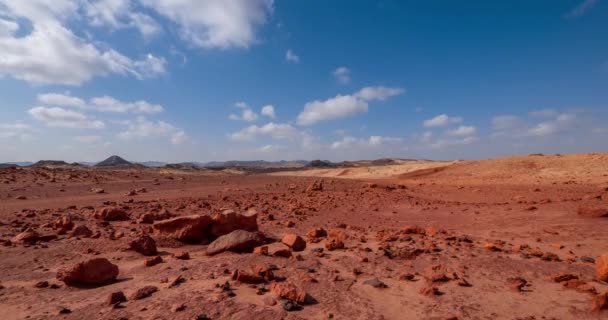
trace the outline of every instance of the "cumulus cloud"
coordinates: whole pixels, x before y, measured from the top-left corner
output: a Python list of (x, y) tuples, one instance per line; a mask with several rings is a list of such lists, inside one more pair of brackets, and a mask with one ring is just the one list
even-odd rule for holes
[(31, 126), (29, 125), (18, 122), (13, 123), (0, 123), (0, 138), (4, 138), (23, 137), (29, 136), (27, 132), (31, 130)]
[(375, 136), (371, 136), (368, 138), (356, 138), (348, 136), (338, 141), (333, 142), (330, 146), (331, 149), (343, 149), (362, 148), (377, 147), (387, 145), (394, 145), (403, 142), (402, 138), (393, 137)]
[(274, 108), (272, 105), (264, 105), (261, 110), (261, 114), (268, 117), (273, 119), (277, 117), (276, 116)]
[(339, 83), (343, 84), (347, 84), (351, 81), (350, 75), (350, 71), (348, 68), (344, 67), (340, 67), (336, 69), (332, 72), (332, 73)]
[(68, 128), (100, 129), (105, 128), (105, 123), (102, 121), (93, 119), (81, 113), (57, 107), (50, 108), (39, 106), (33, 108), (28, 111), (33, 118), (44, 123), (49, 127)]
[(527, 134), (528, 136), (541, 137), (552, 135), (561, 132), (565, 130), (572, 125), (576, 117), (572, 114), (563, 113), (558, 115), (553, 120), (541, 122), (532, 127), (533, 128), (528, 129)]
[(451, 117), (445, 114), (442, 114), (432, 118), (424, 121), (423, 124), (426, 127), (438, 127), (445, 126), (449, 124), (453, 124), (460, 123), (463, 121), (463, 117)]
[(293, 139), (299, 134), (297, 129), (292, 126), (293, 125), (282, 123), (275, 123), (271, 122), (262, 126), (252, 125), (230, 135), (230, 139), (238, 141), (253, 141), (258, 136), (269, 136), (274, 139)]
[(477, 131), (476, 127), (472, 126), (459, 126), (458, 128), (451, 130), (450, 130), (446, 133), (451, 136), (460, 137), (465, 137), (475, 135)]
[[(0, 75), (6, 75), (35, 84), (52, 84), (79, 85), (97, 76), (106, 76), (112, 74), (129, 75), (141, 79), (154, 77), (165, 72), (166, 60), (150, 55), (140, 60), (132, 59), (110, 48), (102, 48), (94, 41), (77, 36), (66, 25), (67, 19), (80, 17), (81, 5), (86, 6), (88, 2), (65, 0), (50, 1), (46, 0), (24, 1), (0, 0), (0, 51), (2, 55), (0, 62)], [(19, 32), (27, 25), (31, 25), (31, 31), (24, 35)]]
[(136, 28), (143, 36), (147, 38), (159, 33), (162, 29), (158, 23), (153, 18), (146, 14), (135, 11), (134, 7), (131, 0), (93, 0), (84, 3), (84, 10), (91, 25), (99, 27), (108, 27), (114, 30), (129, 28)]
[(84, 99), (67, 94), (55, 93), (38, 94), (38, 101), (43, 104), (47, 105), (63, 107), (73, 107), (100, 112), (115, 112), (124, 113), (129, 112), (137, 114), (150, 114), (159, 113), (164, 110), (162, 106), (157, 104), (152, 104), (142, 100), (134, 102), (124, 102), (109, 96), (104, 96), (92, 98), (88, 103)]
[(517, 127), (521, 124), (520, 118), (516, 116), (512, 115), (499, 115), (501, 116), (496, 116), (492, 118), (492, 129), (497, 131), (511, 129)]
[(238, 108), (242, 109), (241, 114), (241, 115), (234, 114), (230, 114), (229, 117), (230, 120), (240, 120), (245, 121), (252, 122), (258, 119), (258, 114), (252, 110), (250, 106), (244, 102), (237, 102), (234, 106)]
[(188, 140), (188, 136), (183, 130), (163, 121), (152, 121), (148, 120), (144, 117), (138, 117), (135, 121), (128, 123), (126, 130), (117, 134), (118, 138), (125, 140), (142, 139), (154, 137), (169, 137), (172, 144), (180, 144)]
[(88, 135), (86, 136), (76, 136), (72, 139), (75, 141), (80, 143), (91, 144), (97, 144), (102, 142), (103, 141), (103, 137), (98, 135)]
[(140, 0), (142, 4), (154, 10), (160, 15), (168, 19), (178, 27), (180, 37), (194, 46), (205, 48), (220, 48), (224, 49), (234, 47), (247, 48), (256, 41), (256, 29), (267, 22), (269, 16), (273, 11), (273, 0), (233, 0), (229, 1), (213, 0)]
[(290, 49), (288, 49), (285, 56), (286, 61), (294, 63), (299, 63), (300, 59), (298, 55), (297, 55)]
[(347, 117), (360, 113), (364, 113), (368, 111), (368, 102), (375, 100), (385, 100), (390, 97), (398, 95), (404, 92), (402, 88), (390, 88), (378, 86), (376, 87), (366, 87), (351, 95), (341, 95), (322, 101), (314, 101), (305, 104), (304, 109), (297, 117), (297, 124), (306, 126), (314, 124), (318, 122)]

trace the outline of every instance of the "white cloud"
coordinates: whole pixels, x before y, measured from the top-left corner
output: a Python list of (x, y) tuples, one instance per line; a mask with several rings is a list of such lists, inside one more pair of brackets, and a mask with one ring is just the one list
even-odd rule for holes
[(163, 121), (152, 121), (148, 120), (144, 117), (138, 117), (135, 121), (131, 122), (127, 125), (127, 130), (119, 133), (118, 138), (125, 140), (142, 139), (154, 137), (169, 137), (172, 144), (181, 144), (189, 139), (188, 135), (183, 130)]
[(84, 108), (86, 104), (85, 101), (80, 98), (72, 96), (68, 94), (50, 93), (45, 94), (39, 94), (37, 98), (40, 103), (47, 105), (58, 106), (73, 107)]
[(287, 49), (285, 57), (286, 61), (294, 63), (299, 63), (300, 59), (298, 55), (296, 55), (291, 49)]
[(348, 68), (344, 67), (340, 67), (336, 69), (332, 72), (332, 73), (339, 83), (343, 84), (347, 84), (351, 81), (350, 75), (350, 71)]
[(568, 13), (567, 12), (566, 17), (571, 18), (577, 18), (582, 16), (588, 11), (596, 5), (599, 0), (583, 0), (581, 3), (574, 8)]
[(354, 95), (358, 98), (368, 101), (378, 100), (383, 101), (390, 97), (400, 95), (404, 93), (404, 89), (400, 88), (394, 88), (379, 86), (371, 86), (369, 87), (364, 87), (357, 93)]
[(96, 135), (88, 135), (86, 136), (75, 136), (73, 139), (74, 141), (87, 144), (97, 144), (101, 142), (102, 142), (103, 138), (102, 136)]
[(47, 93), (38, 95), (38, 101), (43, 104), (48, 105), (64, 107), (75, 107), (83, 109), (101, 112), (116, 112), (123, 113), (130, 112), (138, 114), (147, 114), (160, 113), (165, 109), (160, 105), (152, 104), (142, 100), (134, 102), (124, 102), (109, 96), (96, 97), (91, 99), (87, 104), (83, 99), (66, 94), (52, 93)]
[(459, 126), (458, 128), (451, 130), (449, 130), (447, 134), (451, 136), (460, 137), (465, 137), (475, 135), (477, 131), (476, 127), (472, 126)]
[(391, 137), (377, 136), (371, 136), (367, 139), (361, 138), (360, 139), (348, 136), (341, 140), (333, 142), (330, 146), (331, 149), (341, 149), (364, 148), (377, 147), (387, 145), (392, 145), (397, 144), (403, 142), (402, 138)]
[(497, 131), (511, 129), (517, 127), (522, 124), (519, 118), (519, 117), (512, 115), (499, 115), (501, 116), (496, 116), (492, 118), (492, 129)]
[(576, 117), (572, 114), (563, 113), (557, 115), (554, 120), (546, 121), (539, 123), (533, 127), (527, 130), (527, 135), (530, 136), (540, 137), (549, 136), (563, 131), (570, 127), (573, 123)]
[(135, 11), (130, 0), (92, 0), (84, 3), (84, 10), (91, 25), (99, 27), (109, 27), (114, 30), (126, 28), (136, 28), (144, 37), (148, 38), (159, 33), (161, 29), (160, 25), (151, 17), (140, 12)]
[(250, 106), (244, 102), (237, 102), (234, 106), (240, 109), (242, 109), (241, 114), (241, 115), (234, 114), (230, 114), (229, 117), (230, 120), (241, 120), (245, 121), (252, 122), (258, 119), (258, 114), (251, 110)]
[(433, 118), (424, 121), (423, 124), (426, 127), (437, 127), (444, 126), (450, 124), (460, 123), (464, 120), (463, 119), (462, 117), (450, 117), (444, 113)]
[(352, 95), (337, 95), (336, 97), (328, 99), (324, 101), (314, 101), (305, 104), (304, 109), (297, 117), (297, 124), (302, 125), (311, 125), (321, 121), (331, 120), (341, 118), (348, 117), (358, 113), (364, 113), (368, 111), (368, 101), (377, 100), (384, 100), (390, 97), (403, 93), (403, 89), (398, 88), (376, 87), (365, 87), (358, 92)]
[(277, 117), (276, 116), (274, 108), (272, 105), (266, 105), (262, 107), (261, 112), (262, 115), (269, 117), (273, 119)]
[(177, 145), (181, 144), (189, 140), (189, 136), (183, 130), (179, 130), (172, 135), (171, 140), (172, 144)]
[(466, 145), (471, 144), (478, 141), (479, 139), (478, 137), (473, 135), (474, 136), (467, 136), (460, 138), (440, 138), (433, 142), (429, 145), (431, 148), (437, 149), (441, 149), (447, 147), (453, 146)]
[(224, 48), (237, 47), (246, 48), (256, 41), (255, 33), (257, 28), (265, 23), (273, 10), (273, 0), (233, 0), (229, 1), (217, 0), (140, 0), (142, 4), (154, 10), (159, 14), (170, 20), (178, 26), (181, 38), (195, 46), (206, 48)]
[(33, 108), (28, 111), (33, 118), (44, 123), (49, 127), (72, 128), (101, 129), (105, 127), (105, 125), (103, 121), (92, 119), (81, 113), (76, 112), (56, 107), (50, 108), (39, 106)]
[(298, 135), (298, 131), (292, 126), (288, 124), (276, 123), (271, 122), (262, 126), (252, 125), (230, 135), (231, 139), (239, 141), (253, 141), (257, 136), (262, 135), (270, 136), (274, 139), (290, 139), (294, 138)]
[(536, 110), (529, 112), (530, 117), (531, 116), (545, 118), (552, 118), (557, 116), (558, 115), (558, 111), (553, 109), (543, 109), (541, 110)]
[(130, 103), (121, 101), (109, 96), (103, 96), (91, 99), (90, 104), (86, 107), (89, 109), (102, 112), (130, 112), (138, 114), (148, 114), (159, 113), (164, 110), (162, 106), (155, 104), (151, 104), (145, 101), (141, 100), (134, 102)]
[(31, 126), (29, 125), (18, 122), (13, 123), (0, 123), (0, 138), (8, 138), (21, 137), (22, 140), (30, 135), (27, 133), (31, 130)]
[[(106, 76), (111, 74), (130, 75), (140, 79), (156, 76), (165, 72), (166, 60), (149, 55), (141, 60), (134, 60), (110, 48), (100, 47), (95, 41), (79, 37), (64, 25), (69, 18), (79, 18), (79, 5), (87, 3), (85, 2), (66, 0), (51, 1), (47, 0), (27, 1), (0, 0), (0, 51), (2, 55), (0, 62), (0, 75), (6, 75), (35, 84), (52, 84), (79, 85), (97, 76)], [(31, 24), (31, 32), (23, 35), (17, 33), (27, 23)]]
[(258, 149), (259, 152), (264, 153), (271, 153), (279, 151), (285, 149), (281, 146), (277, 145), (266, 145), (259, 148)]

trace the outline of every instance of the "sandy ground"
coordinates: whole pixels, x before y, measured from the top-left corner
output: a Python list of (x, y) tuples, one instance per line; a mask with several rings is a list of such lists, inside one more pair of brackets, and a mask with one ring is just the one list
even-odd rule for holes
[[(581, 155), (513, 157), (483, 161), (431, 164), (405, 168), (357, 168), (346, 175), (354, 179), (338, 179), (330, 173), (298, 172), (312, 177), (288, 175), (234, 175), (223, 173), (189, 173), (152, 170), (108, 171), (52, 169), (0, 169), (0, 245), (0, 319), (206, 319), (280, 319), (607, 319), (608, 311), (593, 311), (595, 297), (608, 290), (608, 284), (597, 279), (593, 259), (608, 251), (608, 218), (591, 218), (577, 215), (579, 208), (608, 208), (608, 154)], [(145, 256), (128, 249), (130, 241), (152, 230), (150, 225), (137, 222), (141, 214), (166, 210), (176, 216), (217, 213), (229, 208), (242, 213), (251, 208), (257, 209), (259, 230), (270, 238), (279, 239), (285, 234), (297, 234), (307, 239), (306, 249), (287, 258), (248, 253), (225, 252), (214, 256), (206, 255), (207, 244), (187, 244), (153, 235), (164, 262), (152, 267), (144, 266)], [(120, 267), (117, 281), (103, 286), (71, 287), (55, 278), (58, 270), (88, 259), (103, 257)], [(297, 286), (313, 298), (298, 311), (285, 311), (282, 300), (270, 288), (282, 279)], [(247, 270), (259, 262), (273, 266), (276, 280), (254, 286), (230, 279), (234, 269)], [(67, 216), (78, 225), (87, 225), (99, 238), (71, 238), (53, 228), (53, 222)], [(307, 237), (308, 230), (319, 227), (345, 234), (345, 249), (327, 250), (325, 237), (315, 240)], [(115, 307), (106, 303), (111, 292), (123, 291), (127, 297), (148, 284), (160, 289), (145, 300), (129, 300)], [(127, 221), (102, 222), (92, 217), (96, 209), (111, 206), (122, 208), (131, 216)], [(14, 243), (13, 238), (28, 227), (44, 235), (58, 235), (54, 240), (29, 244)], [(580, 279), (567, 285), (552, 280), (555, 274), (570, 274)], [(320, 179), (324, 189), (311, 192), (306, 188)], [(186, 281), (169, 289), (169, 282), (181, 275)], [(377, 288), (364, 282), (376, 278), (387, 287)], [(179, 260), (172, 255), (186, 250), (191, 259)], [(143, 188), (147, 191), (127, 196), (129, 190)], [(525, 279), (526, 285), (513, 285), (517, 278)], [(47, 281), (51, 287), (37, 288), (37, 283)], [(104, 193), (92, 193), (91, 188), (104, 189)], [(217, 287), (228, 281), (231, 289)], [(175, 311), (175, 304), (183, 304), (183, 310)], [(322, 254), (311, 250), (316, 248), (325, 248)]]

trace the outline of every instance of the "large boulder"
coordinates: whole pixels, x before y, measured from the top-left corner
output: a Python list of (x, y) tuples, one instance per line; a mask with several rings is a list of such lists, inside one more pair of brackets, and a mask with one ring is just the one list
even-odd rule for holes
[(119, 208), (113, 207), (108, 207), (97, 210), (94, 215), (95, 219), (100, 219), (106, 221), (117, 221), (128, 220), (129, 216), (127, 212)]
[(57, 279), (64, 282), (67, 286), (88, 285), (101, 285), (110, 283), (115, 281), (119, 272), (118, 266), (113, 264), (104, 258), (94, 258), (77, 264), (67, 269), (63, 269), (59, 270), (56, 276)]
[(130, 249), (147, 256), (155, 255), (157, 253), (157, 249), (155, 240), (151, 237), (147, 235), (144, 235), (130, 242)]
[(211, 217), (206, 215), (193, 215), (189, 216), (178, 217), (166, 220), (155, 222), (153, 226), (155, 234), (162, 237), (166, 237), (187, 242), (199, 242), (206, 239), (209, 239), (209, 231), (212, 221)]
[(211, 231), (211, 235), (214, 237), (218, 237), (229, 233), (235, 230), (258, 231), (257, 218), (257, 211), (252, 209), (242, 213), (237, 213), (233, 210), (226, 210), (213, 216), (213, 221)]
[(254, 248), (264, 243), (264, 237), (260, 234), (256, 232), (251, 232), (243, 230), (235, 230), (228, 234), (219, 237), (208, 246), (207, 251), (207, 255), (214, 255), (225, 251), (229, 251), (241, 253), (249, 253), (253, 252)]

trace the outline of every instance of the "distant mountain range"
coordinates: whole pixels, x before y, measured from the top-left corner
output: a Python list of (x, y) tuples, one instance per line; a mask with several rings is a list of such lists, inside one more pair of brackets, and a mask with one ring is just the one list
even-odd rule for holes
[(46, 166), (75, 166), (79, 165), (101, 167), (118, 167), (141, 166), (157, 168), (161, 167), (194, 169), (199, 168), (219, 169), (224, 168), (264, 169), (271, 168), (293, 168), (310, 167), (315, 168), (348, 167), (364, 165), (387, 165), (396, 163), (396, 159), (385, 159), (371, 160), (353, 161), (333, 162), (325, 160), (315, 160), (311, 161), (301, 160), (295, 160), (289, 161), (285, 160), (277, 161), (268, 161), (262, 160), (242, 161), (238, 160), (224, 161), (199, 162), (169, 163), (158, 161), (130, 162), (117, 155), (114, 155), (98, 163), (92, 162), (79, 162), (70, 164), (64, 161), (48, 160), (42, 160), (35, 163), (31, 162), (18, 162), (0, 163), (0, 168), (14, 166), (33, 166), (37, 167)]

